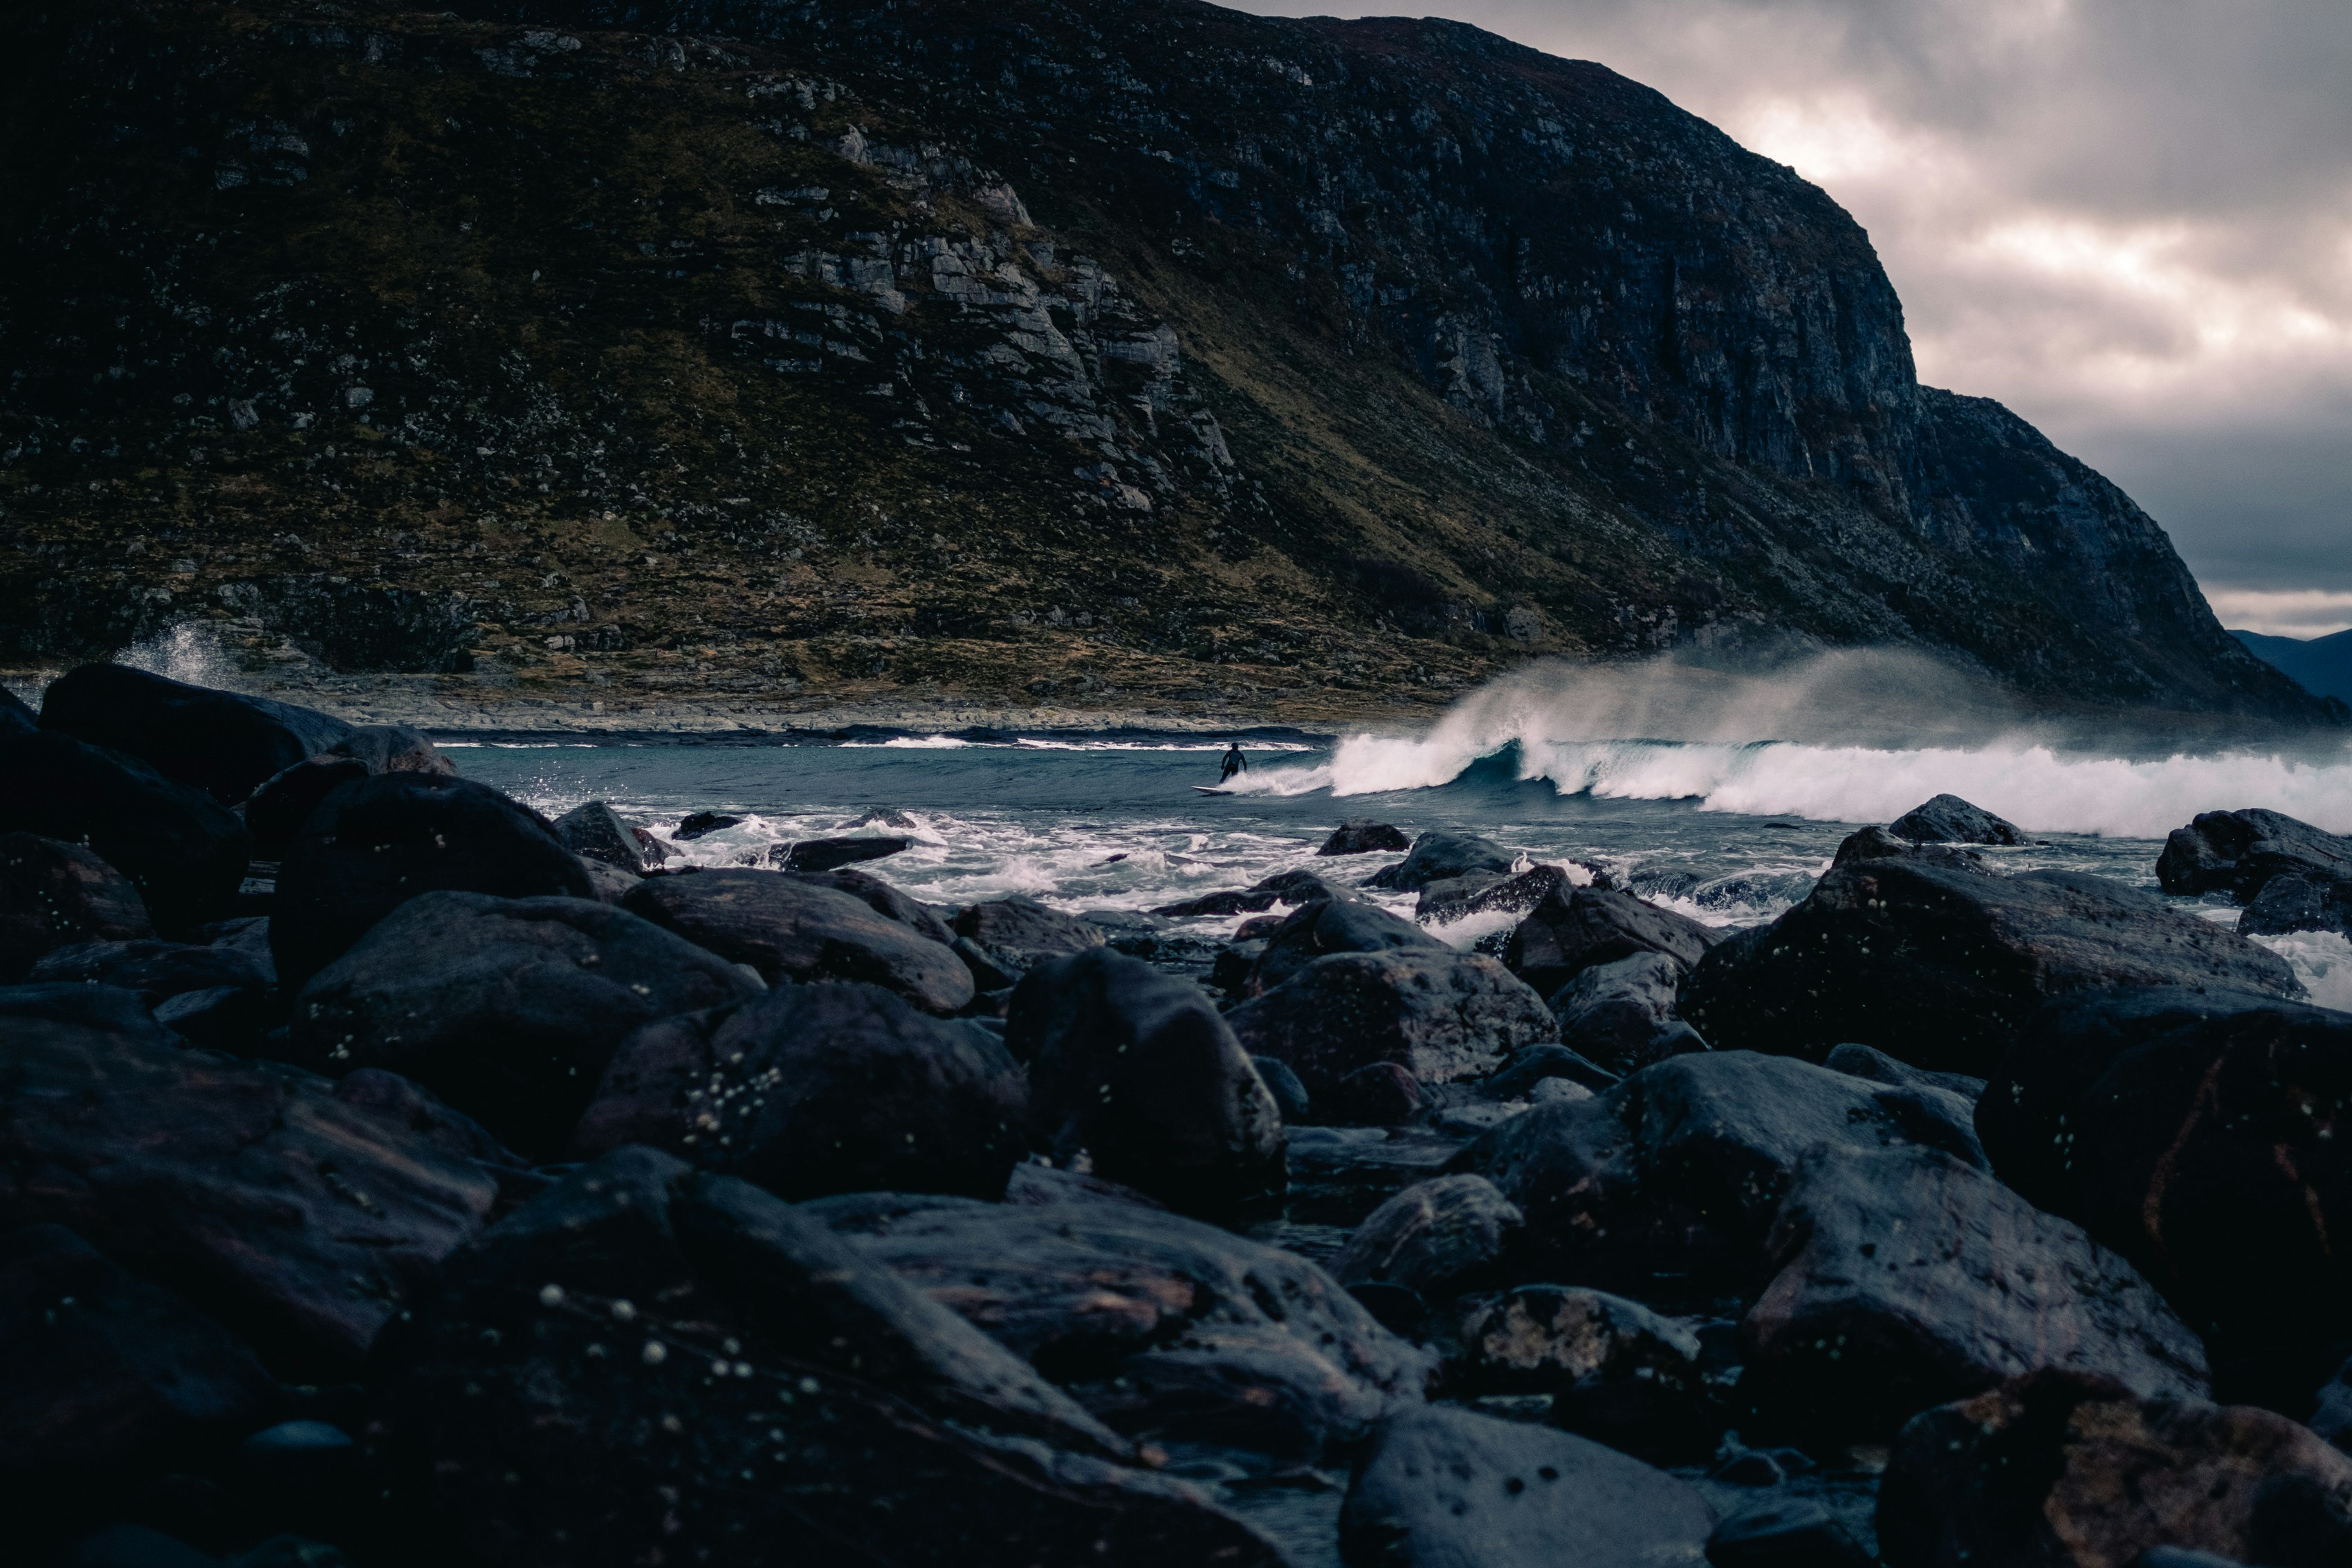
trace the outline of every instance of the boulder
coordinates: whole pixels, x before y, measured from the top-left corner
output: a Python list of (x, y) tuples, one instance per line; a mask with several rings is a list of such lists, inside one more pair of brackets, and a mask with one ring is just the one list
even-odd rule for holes
[(2278, 936), (2305, 931), (2336, 932), (2352, 936), (2352, 875), (2333, 876), (2315, 872), (2289, 871), (2270, 877), (2242, 912), (2237, 928), (2240, 934)]
[(620, 905), (642, 880), (639, 875), (604, 862), (583, 856), (575, 856), (588, 877), (595, 901), (609, 905)]
[(62, 733), (0, 734), (0, 826), (89, 848), (132, 883), (158, 932), (177, 938), (226, 912), (238, 889), (249, 861), (249, 835), (236, 815), (200, 790), (173, 782), (134, 757), (86, 744)]
[(1986, 1079), (1958, 1073), (1932, 1072), (1911, 1066), (1869, 1046), (1846, 1041), (1832, 1049), (1822, 1063), (1833, 1071), (1894, 1087), (1936, 1088), (1959, 1095), (1972, 1105), (1985, 1093)]
[(753, 869), (695, 869), (646, 879), (625, 896), (623, 907), (732, 961), (748, 964), (772, 984), (820, 979), (853, 980), (883, 986), (931, 1013), (950, 1015), (972, 1000), (971, 973), (954, 952), (850, 893), (785, 875)]
[(1200, 988), (1107, 947), (1038, 963), (1015, 988), (1006, 1017), (1005, 1045), (1029, 1070), (1027, 1124), (1031, 1144), (1066, 1165), (1084, 1154), (1097, 1175), (1149, 1194), (1181, 1212), (1218, 1213), (1282, 1192), (1285, 1135), (1279, 1108), (1225, 1020)]
[(972, 904), (957, 911), (950, 924), (957, 936), (970, 943), (985, 962), (1013, 981), (1045, 958), (1082, 952), (1104, 945), (1104, 933), (1084, 920), (1048, 908), (1025, 895), (1017, 895)]
[(1517, 869), (1519, 856), (1484, 837), (1454, 831), (1437, 830), (1424, 832), (1415, 838), (1404, 861), (1375, 873), (1363, 885), (1403, 892), (1415, 892), (1433, 882), (1461, 877), (1475, 873), (1511, 874)]
[(634, 874), (642, 874), (646, 861), (633, 829), (604, 800), (590, 800), (558, 818), (550, 825), (559, 841), (575, 855), (618, 868)]
[(806, 873), (823, 873), (848, 865), (894, 856), (908, 848), (912, 841), (904, 837), (876, 835), (857, 835), (797, 841), (774, 857), (783, 870)]
[(1701, 961), (1682, 990), (1682, 1015), (1717, 1046), (1821, 1058), (1836, 1042), (1869, 1044), (1921, 1069), (1989, 1076), (2024, 1019), (2052, 996), (2122, 987), (2204, 986), (2299, 998), (2303, 989), (2283, 958), (2155, 896), (2103, 877), (2044, 871), (2007, 877), (1908, 858), (1867, 861), (1828, 873), (1809, 897), (1761, 933), (1720, 948)]
[(1700, 1340), (1685, 1327), (1629, 1300), (1596, 1290), (1554, 1284), (1528, 1284), (1462, 1302), (1455, 1336), (1458, 1351), (1450, 1366), (1453, 1383), (1467, 1393), (1549, 1395), (1553, 1424), (1656, 1462), (1692, 1462), (1711, 1457), (1727, 1422), (1726, 1413), (1703, 1375)]
[(739, 825), (747, 819), (741, 816), (723, 814), (710, 811), (698, 811), (688, 815), (681, 820), (672, 836), (678, 841), (688, 841)]
[(1287, 1064), (1269, 1057), (1251, 1057), (1252, 1065), (1274, 1099), (1285, 1124), (1307, 1120), (1311, 1113), (1311, 1102), (1297, 1074)]
[(869, 873), (845, 868), (822, 873), (793, 873), (796, 880), (851, 895), (866, 904), (874, 912), (901, 924), (926, 939), (950, 946), (958, 938), (939, 910), (906, 894)]
[(591, 901), (595, 892), (588, 874), (539, 814), (485, 785), (446, 776), (401, 771), (357, 779), (338, 786), (310, 814), (281, 862), (270, 926), (271, 945), (283, 988), (295, 993), (404, 902), (432, 891), (456, 891), (509, 900), (554, 895)]
[(579, 1171), (452, 1260), (434, 1294), (383, 1344), (375, 1442), (394, 1509), (426, 1511), (483, 1560), (613, 1565), (671, 1561), (746, 1568), (808, 1554), (943, 1567), (983, 1561), (1055, 1565), (1170, 1560), (1277, 1568), (1275, 1549), (1186, 1484), (1115, 1463), (1126, 1447), (1019, 1361), (795, 1208), (741, 1181), (701, 1173), (648, 1150), (620, 1150)]
[(1410, 1121), (1424, 1108), (1429, 1092), (1411, 1071), (1397, 1063), (1382, 1061), (1367, 1064), (1342, 1076), (1325, 1097), (1324, 1120), (1338, 1126), (1396, 1126)]
[(1617, 1073), (1631, 1072), (1677, 1051), (1684, 1034), (1675, 999), (1684, 973), (1678, 962), (1662, 953), (1645, 952), (1586, 968), (1550, 998), (1549, 1008), (1559, 1023), (1563, 1044)]
[(1919, 842), (1899, 836), (1886, 828), (1869, 826), (1856, 831), (1840, 842), (1832, 860), (1832, 869), (1866, 860), (1913, 857), (1945, 863), (1982, 867), (1981, 854), (1943, 842)]
[(0, 1034), (8, 1040), (8, 1071), (0, 1077), (0, 1225), (66, 1224), (119, 1263), (187, 1296), (286, 1370), (349, 1375), (381, 1326), (449, 1251), (478, 1229), (500, 1197), (496, 1176), (363, 1104), (344, 1102), (334, 1084), (290, 1067), (182, 1049), (127, 990), (68, 984), (0, 989)]
[(1699, 1564), (1716, 1518), (1699, 1492), (1686, 1483), (1598, 1443), (1569, 1434), (1445, 1406), (1423, 1406), (1402, 1411), (1381, 1422), (1353, 1475), (1340, 1518), (1340, 1557), (1351, 1568), (1644, 1568), (1654, 1564)]
[(1334, 831), (1316, 852), (1321, 858), (1361, 853), (1402, 852), (1410, 849), (1411, 842), (1403, 832), (1392, 826), (1369, 819), (1349, 819)]
[(625, 911), (587, 900), (560, 898), (500, 899), (473, 893), (435, 892), (406, 901), (310, 981), (292, 1005), (289, 1048), (303, 1066), (335, 1074), (373, 1066), (411, 1077), (520, 1150), (547, 1157), (564, 1148), (615, 1048), (635, 1027), (658, 1018), (739, 999), (758, 992), (759, 983), (730, 962)]
[(270, 777), (353, 736), (353, 727), (314, 709), (184, 684), (122, 664), (93, 664), (77, 667), (48, 685), (42, 697), (41, 727), (139, 758), (168, 779), (203, 791), (223, 806), (237, 805)]
[(1950, 793), (1942, 793), (1899, 817), (1887, 830), (1896, 838), (1917, 843), (2019, 845), (2028, 842), (2026, 836), (2014, 825)]
[(831, 982), (777, 990), (742, 1005), (664, 1019), (635, 1030), (615, 1052), (573, 1137), (578, 1149), (593, 1155), (636, 1143), (664, 1148), (708, 1169), (736, 1175), (791, 1199), (877, 1188), (998, 1197), (1022, 1153), (1023, 1084), (1016, 1066), (998, 1041), (976, 1026), (928, 1017), (888, 990), (861, 984)]
[(312, 813), (338, 787), (373, 775), (363, 760), (344, 757), (323, 756), (299, 762), (265, 780), (242, 805), (242, 815), (252, 836), (255, 856), (266, 860), (281, 860)]
[(2252, 901), (2273, 876), (2292, 871), (2334, 878), (2352, 877), (2352, 838), (2330, 833), (2272, 810), (2203, 812), (2170, 835), (2156, 866), (2159, 884), (2168, 894), (2193, 894), (2218, 890), (2231, 893), (2241, 904)]
[(1483, 1092), (1499, 1100), (1526, 1099), (1545, 1079), (1557, 1077), (1597, 1093), (1621, 1082), (1624, 1074), (1602, 1067), (1566, 1046), (1536, 1044), (1514, 1053), (1498, 1071), (1482, 1083)]
[(1544, 996), (1555, 994), (1584, 969), (1647, 952), (1664, 954), (1689, 971), (1726, 934), (1622, 892), (1587, 887), (1559, 889), (1536, 906), (1511, 933), (1502, 954), (1504, 964)]
[(1767, 1279), (1766, 1237), (1798, 1159), (1818, 1143), (1867, 1149), (1916, 1143), (1982, 1162), (1965, 1103), (1953, 1096), (1872, 1084), (1790, 1059), (1727, 1051), (1671, 1057), (1590, 1099), (1538, 1105), (1496, 1125), (1461, 1153), (1454, 1167), (1485, 1175), (1527, 1218), (1517, 1246), (1517, 1279), (1562, 1279), (1649, 1299), (1663, 1279), (1711, 1289), (1750, 1290)]
[(1368, 1286), (1411, 1293), (1408, 1316), (1417, 1318), (1423, 1309), (1445, 1303), (1465, 1291), (1491, 1288), (1501, 1281), (1495, 1276), (1524, 1217), (1491, 1183), (1478, 1176), (1463, 1174), (1442, 1176), (1406, 1187), (1370, 1214), (1326, 1265), (1334, 1278), (1361, 1297)]
[(2210, 1395), (2203, 1344), (2134, 1268), (2068, 1221), (2042, 1212), (1989, 1175), (1931, 1148), (1814, 1149), (1796, 1166), (1766, 1246), (1780, 1271), (1741, 1322), (1746, 1370), (1738, 1388), (1768, 1423), (1792, 1437), (1822, 1446), (1885, 1440), (1915, 1413), (2047, 1366), (2106, 1377), (2148, 1398), (2200, 1398)]
[(1310, 1261), (1180, 1215), (1074, 1191), (1058, 1201), (995, 1205), (958, 1198), (871, 1193), (826, 1198), (803, 1206), (874, 1257), (1038, 1367), (1115, 1429), (1139, 1441), (1220, 1443), (1306, 1464), (1359, 1439), (1391, 1404), (1420, 1398), (1434, 1358), (1387, 1331), (1343, 1288)]
[(1443, 879), (1423, 884), (1416, 903), (1415, 920), (1452, 924), (1479, 914), (1501, 913), (1520, 914), (1533, 909), (1545, 900), (1572, 886), (1567, 872), (1556, 864), (1539, 864), (1516, 875), (1479, 873), (1458, 878)]
[(1150, 913), (1158, 916), (1176, 918), (1264, 912), (1279, 903), (1296, 906), (1348, 899), (1353, 895), (1342, 893), (1310, 871), (1294, 870), (1272, 874), (1244, 890), (1227, 890), (1155, 908)]
[(1918, 1415), (1901, 1431), (1882, 1481), (1876, 1518), (1882, 1554), (1889, 1568), (1940, 1568), (1963, 1562), (2029, 1568), (2134, 1568), (2162, 1548), (2187, 1549), (2249, 1563), (2312, 1568), (2352, 1560), (2352, 1458), (2272, 1411), (2187, 1399), (2147, 1400), (2112, 1384), (2052, 1369)]
[(1336, 1092), (1341, 1079), (1374, 1062), (1392, 1062), (1426, 1085), (1487, 1074), (1516, 1049), (1557, 1040), (1558, 1025), (1538, 997), (1491, 958), (1445, 948), (1412, 946), (1381, 951), (1341, 953), (1312, 961), (1271, 990), (1233, 1009), (1226, 1018), (1246, 1051), (1288, 1062), (1318, 1104)]
[(1978, 1105), (1975, 1118), (1996, 1174), (2038, 1207), (2071, 1219), (2137, 1265), (2210, 1342), (2220, 1391), (2298, 1412), (2341, 1352), (2327, 1349), (2344, 1333), (2342, 1304), (2352, 1289), (2352, 1262), (2336, 1244), (2352, 1218), (2352, 1015), (2252, 997), (2162, 989), (2064, 999), (2031, 1019)]
[(1412, 923), (1368, 904), (1352, 901), (1303, 904), (1265, 937), (1265, 946), (1254, 966), (1247, 987), (1252, 996), (1277, 987), (1318, 958), (1343, 953), (1370, 953), (1393, 949), (1451, 951), (1447, 945)]
[(20, 831), (0, 834), (0, 984), (22, 979), (38, 958), (58, 947), (75, 944), (123, 942), (152, 937), (153, 931), (144, 904), (131, 883), (89, 848)]
[(35, 984), (67, 982), (119, 987), (138, 993), (149, 1008), (181, 993), (227, 986), (257, 993), (274, 990), (275, 974), (266, 953), (232, 946), (187, 945), (147, 940), (85, 942), (54, 949), (34, 965), (26, 979)]

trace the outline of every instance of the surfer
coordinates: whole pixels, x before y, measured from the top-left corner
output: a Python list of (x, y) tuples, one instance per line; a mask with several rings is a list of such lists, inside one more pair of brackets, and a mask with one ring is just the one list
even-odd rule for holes
[(1237, 742), (1232, 742), (1223, 758), (1220, 776), (1220, 786), (1231, 780), (1236, 774), (1246, 771), (1247, 764)]

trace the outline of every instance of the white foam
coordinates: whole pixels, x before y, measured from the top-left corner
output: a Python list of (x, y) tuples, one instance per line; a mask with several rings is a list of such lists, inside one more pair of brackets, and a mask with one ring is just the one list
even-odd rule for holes
[(2334, 932), (2305, 932), (2276, 936), (2255, 936), (2252, 939), (2284, 957), (2315, 1005), (2352, 1013), (2352, 938)]

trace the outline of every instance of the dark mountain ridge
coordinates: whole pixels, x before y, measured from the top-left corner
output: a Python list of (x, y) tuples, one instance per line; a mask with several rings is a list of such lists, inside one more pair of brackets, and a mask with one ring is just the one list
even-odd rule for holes
[(1272, 21), (1192, 4), (460, 0), (459, 8), (105, 1), (0, 23), (8, 46), (0, 277), (1, 641), (20, 664), (89, 653), (196, 619), (259, 667), (420, 671), (467, 700), (595, 689), (619, 706), (693, 690), (790, 706), (1019, 694), (1123, 707), (1204, 704), (1305, 718), (1434, 702), (1530, 653), (1593, 656), (1775, 639), (1927, 647), (2045, 702), (2325, 720), (2335, 715), (2225, 634), (2154, 521), (1999, 404), (1917, 386), (1897, 300), (1862, 230), (1821, 191), (1630, 80), (1445, 22)]

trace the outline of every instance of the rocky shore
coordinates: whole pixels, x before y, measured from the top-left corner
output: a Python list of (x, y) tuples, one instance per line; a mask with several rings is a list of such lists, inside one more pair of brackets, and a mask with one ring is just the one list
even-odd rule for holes
[[(90, 664), (0, 710), (0, 1487), (18, 1560), (99, 1568), (363, 1564), (1219, 1563), (1358, 1568), (1619, 1564), (2318, 1568), (2352, 1560), (2352, 1272), (2329, 1239), (2352, 1212), (2352, 1015), (2319, 1008), (2256, 935), (2347, 928), (2352, 842), (2266, 810), (2208, 811), (2173, 834), (2156, 870), (2165, 890), (2231, 898), (2237, 929), (2107, 878), (2004, 867), (2017, 828), (1948, 795), (1849, 837), (1809, 895), (1773, 924), (1730, 935), (1636, 896), (1592, 864), (1540, 862), (1478, 835), (1350, 820), (1299, 865), (1152, 912), (1061, 911), (1019, 896), (935, 907), (891, 884), (889, 822), (780, 847), (757, 867), (666, 866), (671, 845), (720, 822), (632, 823), (596, 801), (553, 821), (467, 778), (419, 731)], [(1465, 951), (1426, 929), (1470, 911), (1511, 921)]]

